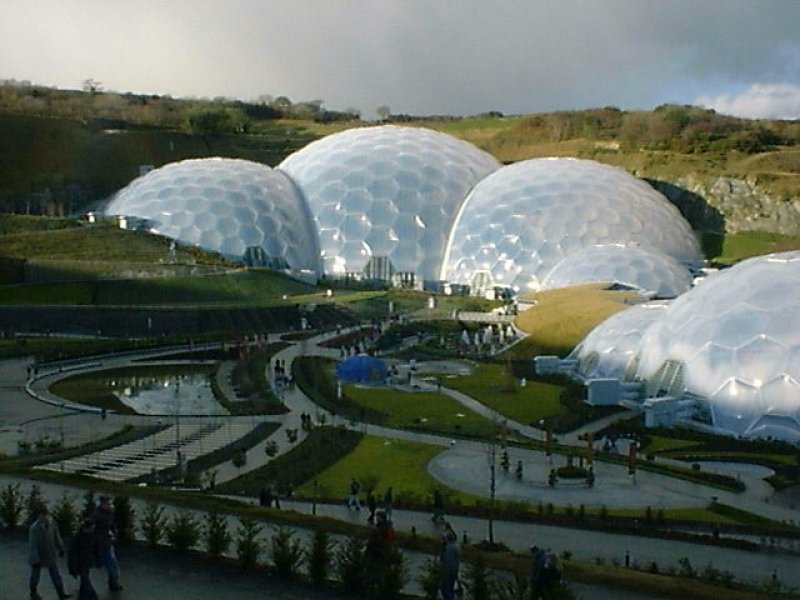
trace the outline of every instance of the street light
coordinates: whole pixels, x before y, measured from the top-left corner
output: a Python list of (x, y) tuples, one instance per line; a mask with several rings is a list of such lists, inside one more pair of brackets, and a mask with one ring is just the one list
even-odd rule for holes
[(490, 544), (494, 545), (494, 515), (496, 488), (496, 423), (493, 423), (492, 431), (488, 455), (490, 475), (490, 505), (489, 512), (488, 535)]

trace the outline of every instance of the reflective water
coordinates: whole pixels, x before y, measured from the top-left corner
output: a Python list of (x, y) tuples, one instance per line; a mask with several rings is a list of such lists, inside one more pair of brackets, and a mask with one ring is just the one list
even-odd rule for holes
[(148, 377), (134, 376), (115, 377), (110, 383), (112, 392), (120, 401), (140, 414), (149, 415), (226, 415), (230, 413), (215, 398), (211, 389), (210, 375), (203, 373), (190, 373), (186, 374), (153, 376)]

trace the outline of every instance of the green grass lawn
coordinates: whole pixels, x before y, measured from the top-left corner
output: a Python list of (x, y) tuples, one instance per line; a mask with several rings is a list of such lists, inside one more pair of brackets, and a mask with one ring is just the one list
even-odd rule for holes
[(649, 435), (650, 442), (641, 450), (648, 454), (654, 454), (663, 453), (675, 450), (686, 450), (698, 446), (698, 442), (694, 441), (655, 435)]
[(503, 366), (494, 364), (481, 364), (473, 373), (445, 379), (443, 385), (455, 389), (473, 398), (511, 419), (524, 424), (535, 422), (542, 418), (559, 414), (565, 410), (558, 399), (564, 388), (560, 386), (533, 381), (528, 381), (525, 387), (521, 387), (516, 381), (509, 382)]
[(724, 234), (704, 233), (702, 238), (704, 250), (708, 258), (722, 264), (729, 265), (750, 257), (791, 250), (800, 249), (800, 237), (783, 235), (775, 233), (758, 231), (743, 231), (741, 232)]
[[(296, 302), (295, 294), (307, 294), (314, 288), (276, 273), (263, 270), (245, 270), (232, 273), (200, 276), (158, 277), (149, 278), (70, 282), (54, 282), (0, 286), (0, 304), (27, 305), (49, 304), (110, 305), (118, 306), (141, 305), (177, 305), (181, 304), (204, 305), (237, 304), (274, 305)], [(290, 297), (286, 300), (282, 299), (284, 294)]]
[[(377, 493), (383, 493), (388, 486), (393, 486), (395, 497), (426, 502), (435, 487), (443, 487), (427, 473), (426, 467), (429, 461), (442, 451), (442, 447), (415, 442), (389, 439), (373, 436), (365, 436), (354, 451), (314, 477), (318, 484), (316, 492), (328, 498), (345, 499), (349, 492), (349, 484), (352, 477), (356, 477), (362, 484), (362, 491), (368, 487), (374, 487)], [(307, 481), (296, 489), (299, 495), (312, 497), (315, 492), (313, 481)]]
[(441, 393), (433, 392), (407, 392), (391, 389), (350, 385), (345, 387), (347, 397), (359, 405), (386, 415), (386, 419), (383, 424), (390, 427), (409, 428), (418, 429), (445, 434), (485, 437), (491, 436), (495, 428), (490, 420), (469, 410), (458, 402)]

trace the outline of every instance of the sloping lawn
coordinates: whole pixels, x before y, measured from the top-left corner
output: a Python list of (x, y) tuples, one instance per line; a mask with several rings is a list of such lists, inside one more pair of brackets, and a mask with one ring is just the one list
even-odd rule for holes
[(444, 385), (467, 395), (513, 420), (525, 424), (536, 422), (540, 419), (562, 413), (566, 409), (558, 400), (564, 388), (556, 385), (528, 380), (524, 388), (518, 382), (509, 380), (502, 365), (490, 364), (481, 364), (472, 374), (444, 379)]
[[(350, 480), (353, 476), (362, 483), (362, 493), (372, 486), (381, 495), (388, 486), (392, 486), (396, 498), (422, 502), (426, 502), (435, 488), (443, 486), (428, 474), (426, 468), (429, 461), (442, 451), (442, 447), (402, 440), (395, 440), (368, 435), (363, 438), (354, 451), (323, 471), (315, 478), (318, 484), (316, 492), (324, 497), (344, 500), (348, 496)], [(313, 479), (301, 485), (296, 491), (301, 496), (312, 497), (315, 493)]]
[(490, 436), (494, 429), (492, 421), (469, 410), (456, 401), (441, 393), (433, 392), (406, 392), (398, 390), (351, 385), (346, 387), (346, 395), (352, 401), (361, 406), (384, 414), (387, 418), (382, 424), (392, 427), (419, 429), (447, 434), (459, 434), (484, 437)]

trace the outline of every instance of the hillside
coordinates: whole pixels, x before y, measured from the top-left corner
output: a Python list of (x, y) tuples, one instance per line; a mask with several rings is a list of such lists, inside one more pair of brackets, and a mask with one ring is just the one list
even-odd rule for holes
[[(59, 216), (77, 214), (118, 190), (137, 176), (141, 165), (159, 165), (187, 158), (217, 155), (251, 160), (274, 166), (289, 154), (317, 138), (347, 127), (370, 125), (351, 112), (327, 111), (319, 102), (294, 104), (284, 96), (259, 104), (222, 100), (178, 100), (166, 97), (56, 90), (7, 84), (0, 87), (0, 212)], [(470, 141), (506, 163), (543, 156), (575, 156), (615, 165), (645, 179), (670, 198), (697, 230), (718, 232), (761, 231), (800, 236), (800, 122), (738, 119), (695, 107), (665, 105), (650, 111), (624, 111), (614, 108), (509, 116), (493, 113), (465, 118), (388, 115), (387, 122), (430, 127)]]

